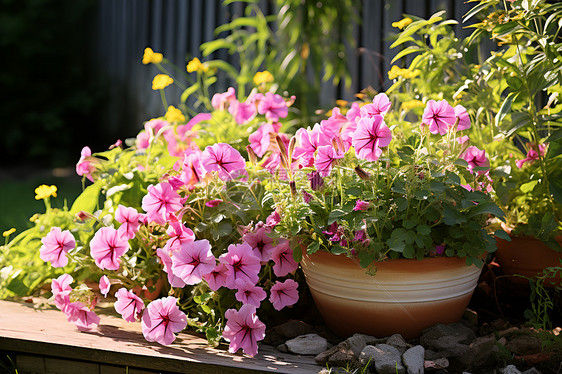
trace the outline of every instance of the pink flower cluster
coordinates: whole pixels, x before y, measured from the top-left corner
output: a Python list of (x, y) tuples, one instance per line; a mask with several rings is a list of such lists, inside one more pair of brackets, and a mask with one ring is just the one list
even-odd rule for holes
[[(537, 148), (534, 144), (530, 144), (529, 149), (527, 153), (526, 158), (519, 160), (516, 161), (516, 165), (518, 168), (522, 168), (525, 163), (527, 163), (531, 164), (537, 160), (539, 159), (539, 153), (537, 152)], [(545, 156), (547, 147), (547, 144), (540, 144), (538, 147), (541, 156)]]

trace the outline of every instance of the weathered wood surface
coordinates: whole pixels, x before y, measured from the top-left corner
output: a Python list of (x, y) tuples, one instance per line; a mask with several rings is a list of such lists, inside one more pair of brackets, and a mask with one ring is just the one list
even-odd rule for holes
[(32, 303), (0, 301), (0, 350), (56, 357), (100, 363), (180, 373), (316, 373), (322, 368), (316, 365), (312, 357), (296, 356), (279, 352), (273, 347), (261, 345), (257, 356), (253, 358), (239, 354), (229, 354), (225, 345), (216, 348), (208, 347), (205, 339), (182, 332), (171, 346), (165, 346), (148, 342), (143, 337), (140, 322), (130, 323), (111, 315), (100, 315), (101, 321), (97, 328), (88, 332), (79, 332), (73, 324), (69, 323), (61, 312), (55, 309), (37, 309)]

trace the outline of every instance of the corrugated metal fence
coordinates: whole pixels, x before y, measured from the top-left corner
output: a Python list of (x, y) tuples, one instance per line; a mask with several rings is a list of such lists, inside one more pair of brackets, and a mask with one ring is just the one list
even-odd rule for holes
[[(141, 60), (144, 49), (149, 46), (179, 66), (184, 67), (187, 61), (193, 57), (201, 57), (199, 45), (215, 38), (214, 31), (216, 27), (242, 14), (242, 5), (235, 3), (224, 6), (222, 0), (99, 0), (98, 23), (95, 37), (100, 79), (108, 78), (110, 82), (109, 105), (103, 127), (108, 136), (116, 137), (120, 134), (134, 135), (141, 127), (144, 120), (164, 114), (159, 94), (151, 89), (152, 78), (159, 72), (154, 66), (141, 64)], [(447, 10), (446, 17), (459, 20), (472, 7), (463, 0), (356, 0), (361, 7), (362, 24), (353, 26), (357, 49), (349, 52), (349, 63), (352, 79), (351, 87), (346, 91), (344, 83), (336, 87), (326, 82), (319, 101), (324, 105), (329, 105), (339, 98), (348, 98), (368, 85), (378, 89), (389, 87), (386, 73), (389, 69), (389, 63), (396, 51), (390, 50), (387, 35), (397, 31), (390, 24), (401, 19), (405, 13), (427, 18), (439, 10)], [(166, 88), (169, 104), (176, 104), (179, 99), (180, 90)], [(220, 58), (229, 61), (233, 58), (224, 51), (220, 51), (212, 58)], [(228, 82), (222, 79), (215, 87), (218, 92), (226, 90)], [(260, 4), (266, 13), (273, 9), (267, 0), (262, 0)], [(468, 35), (469, 31), (457, 25), (458, 36)]]

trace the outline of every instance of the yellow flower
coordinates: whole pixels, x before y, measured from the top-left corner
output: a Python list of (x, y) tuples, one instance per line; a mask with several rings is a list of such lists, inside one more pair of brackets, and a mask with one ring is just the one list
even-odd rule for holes
[(407, 101), (402, 103), (401, 107), (405, 110), (409, 110), (420, 107), (424, 107), (425, 105), (422, 101), (413, 99), (415, 100), (413, 100)]
[(204, 64), (197, 58), (195, 56), (187, 65), (187, 72), (190, 73), (197, 71), (200, 72), (206, 72), (208, 71), (208, 67)]
[(41, 185), (35, 189), (36, 196), (35, 197), (36, 200), (40, 200), (52, 196), (56, 197), (57, 195), (57, 187), (54, 185), (49, 186), (45, 185)]
[(142, 63), (145, 64), (153, 63), (156, 64), (161, 63), (163, 59), (163, 55), (160, 53), (155, 53), (151, 48), (147, 47), (144, 51), (144, 53)]
[(165, 115), (165, 120), (171, 123), (174, 122), (184, 122), (187, 120), (186, 119), (182, 112), (178, 109), (171, 105), (168, 108), (167, 112)]
[(349, 103), (345, 100), (339, 99), (337, 100), (336, 101), (336, 105), (340, 107), (344, 107)]
[(11, 228), (11, 229), (4, 231), (3, 234), (4, 237), (7, 237), (16, 231), (16, 229), (15, 228)]
[(267, 71), (262, 71), (264, 72), (257, 72), (254, 76), (253, 80), (255, 85), (258, 86), (269, 82), (273, 82), (274, 78), (272, 74), (271, 73)]
[(173, 83), (173, 79), (167, 75), (165, 74), (159, 74), (154, 77), (152, 84), (152, 89), (154, 90), (163, 89), (169, 85)]
[(405, 18), (397, 22), (392, 23), (392, 27), (397, 27), (395, 28), (403, 29), (411, 23), (412, 23), (412, 19), (408, 17)]
[(394, 65), (393, 65), (388, 73), (389, 79), (393, 79), (397, 78), (400, 74), (399, 73), (401, 69), (398, 66)]

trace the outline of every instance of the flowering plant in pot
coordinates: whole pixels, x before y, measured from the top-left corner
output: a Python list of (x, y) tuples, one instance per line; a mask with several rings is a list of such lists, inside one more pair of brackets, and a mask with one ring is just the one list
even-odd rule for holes
[[(486, 254), (496, 249), (495, 236), (485, 229), (491, 215), (502, 219), (503, 213), (490, 197), (489, 162), (484, 152), (471, 145), (463, 132), (471, 126), (466, 112), (454, 108), (445, 101), (429, 101), (420, 121), (410, 121), (401, 113), (389, 112), (393, 105), (385, 94), (379, 94), (369, 103), (354, 103), (344, 116), (338, 107), (333, 109), (331, 117), (311, 128), (299, 129), (286, 146), (279, 140), (282, 169), (277, 173), (283, 178), (274, 178), (267, 186), (281, 219), (274, 229), (274, 234), (290, 239), (296, 260), (301, 260), (317, 305), (324, 294), (341, 291), (347, 298), (358, 283), (347, 283), (336, 274), (346, 267), (347, 258), (358, 264), (355, 273), (366, 275), (359, 282), (369, 282), (368, 272), (376, 284), (386, 263), (404, 260), (412, 262), (415, 269), (432, 260), (452, 259), (459, 262), (462, 269), (478, 269), (471, 275), (472, 289), (464, 293), (470, 297)], [(329, 253), (340, 256), (331, 267), (314, 269), (320, 262), (319, 253)], [(394, 319), (400, 321), (406, 336), (416, 335), (422, 327), (414, 327), (394, 315)], [(361, 327), (351, 322), (354, 327), (380, 335), (376, 322)], [(315, 282), (328, 284), (328, 289), (314, 293)], [(328, 272), (326, 280), (312, 279), (315, 272), (319, 274)], [(375, 320), (381, 316), (371, 315), (366, 306), (360, 311)], [(334, 308), (329, 306), (324, 318), (329, 320)], [(356, 296), (360, 304), (365, 300), (363, 296)], [(427, 327), (436, 321), (424, 321)], [(401, 270), (403, 275), (413, 270)], [(497, 235), (506, 236), (500, 229)], [(339, 328), (341, 334), (350, 333)]]

